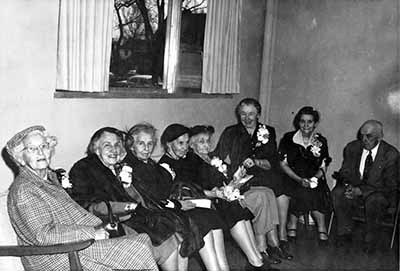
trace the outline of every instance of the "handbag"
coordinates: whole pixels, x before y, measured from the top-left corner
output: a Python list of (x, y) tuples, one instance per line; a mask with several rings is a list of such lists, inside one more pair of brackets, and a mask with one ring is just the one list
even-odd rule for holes
[(170, 198), (176, 200), (194, 199), (201, 198), (206, 198), (206, 197), (202, 189), (197, 184), (184, 182), (175, 182), (172, 186), (171, 191)]
[(111, 206), (109, 202), (110, 201), (105, 201), (108, 211), (108, 222), (106, 222), (104, 226), (105, 230), (109, 233), (109, 237), (112, 238), (123, 236), (126, 234), (125, 231), (119, 221), (118, 217), (113, 214)]

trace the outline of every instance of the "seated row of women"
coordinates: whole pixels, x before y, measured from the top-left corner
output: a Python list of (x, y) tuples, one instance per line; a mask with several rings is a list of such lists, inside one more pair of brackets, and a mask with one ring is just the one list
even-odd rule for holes
[[(71, 202), (66, 192), (56, 185), (50, 163), (56, 141), (45, 133), (45, 129), (40, 126), (31, 127), (15, 135), (7, 144), (8, 151), (20, 167), (19, 174), (10, 188), (8, 207), (12, 224), (22, 244), (37, 245), (91, 238), (96, 238), (95, 245), (84, 251), (83, 264), (91, 270), (109, 270), (113, 268), (146, 268), (152, 270), (157, 268), (156, 264), (164, 270), (188, 270), (188, 257), (198, 252), (207, 270), (229, 270), (224, 241), (224, 230), (228, 231), (246, 256), (248, 270), (270, 270), (269, 264), (292, 259), (287, 250), (286, 222), (290, 199), (292, 203), (289, 225), (289, 237), (295, 237), (296, 216), (301, 212), (311, 210), (317, 222), (321, 241), (327, 240), (326, 230), (323, 219), (325, 208), (326, 182), (322, 177), (329, 160), (326, 140), (314, 131), (319, 119), (318, 113), (310, 107), (303, 108), (296, 116), (294, 123), (298, 131), (286, 134), (281, 142), (279, 158), (274, 128), (257, 122), (261, 112), (260, 104), (254, 99), (243, 99), (236, 108), (238, 124), (225, 129), (214, 151), (210, 152), (210, 140), (214, 131), (212, 127), (199, 125), (190, 129), (180, 124), (172, 124), (165, 129), (160, 140), (166, 152), (157, 163), (151, 157), (157, 141), (156, 130), (150, 123), (139, 123), (125, 133), (111, 127), (101, 128), (92, 135), (87, 150), (87, 156), (74, 164), (68, 176), (73, 187), (67, 189), (68, 193), (80, 206)], [(66, 257), (60, 256), (25, 257), (23, 262), (33, 270), (49, 266), (66, 264)], [(111, 231), (113, 238), (108, 239), (108, 233), (103, 226), (110, 222), (117, 216), (121, 226)], [(199, 208), (193, 198), (212, 198), (213, 208)], [(312, 177), (319, 179), (316, 189), (312, 189)], [(129, 253), (135, 260), (128, 260)]]

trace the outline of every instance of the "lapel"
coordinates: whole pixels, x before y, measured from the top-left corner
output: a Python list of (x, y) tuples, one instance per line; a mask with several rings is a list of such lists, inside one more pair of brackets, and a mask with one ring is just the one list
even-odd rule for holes
[[(116, 176), (114, 175), (112, 171), (103, 164), (96, 155), (94, 155), (91, 160), (91, 161), (94, 166), (89, 168), (89, 170), (91, 170), (93, 175), (96, 176), (96, 182), (99, 182), (98, 183), (97, 187), (102, 186), (104, 187), (100, 188), (106, 191), (110, 191), (108, 192), (114, 191), (118, 193), (111, 193), (109, 194), (116, 195), (126, 195), (126, 192)], [(108, 189), (111, 188), (113, 189)]]
[(370, 174), (369, 182), (373, 182), (374, 183), (378, 175), (379, 177), (380, 173), (380, 171), (379, 173), (381, 167), (384, 162), (384, 154), (385, 152), (384, 147), (384, 143), (385, 142), (381, 141), (371, 169), (369, 176)]
[(363, 149), (361, 144), (358, 144), (358, 146), (356, 150), (355, 156), (356, 158), (356, 162), (354, 167), (355, 171), (355, 174), (359, 180), (361, 180), (360, 167), (361, 158)]

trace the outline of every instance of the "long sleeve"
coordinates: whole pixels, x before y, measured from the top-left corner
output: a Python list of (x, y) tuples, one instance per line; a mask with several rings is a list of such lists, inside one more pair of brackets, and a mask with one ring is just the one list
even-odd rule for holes
[[(42, 245), (46, 245), (76, 241), (94, 238), (95, 232), (94, 226), (102, 222), (88, 213), (86, 215), (82, 212), (74, 210), (75, 206), (72, 202), (67, 202), (73, 200), (63, 197), (60, 193), (60, 203), (64, 208), (59, 210), (57, 206), (49, 205), (44, 196), (45, 192), (35, 186), (23, 187), (17, 191), (9, 198), (9, 213), (13, 226), (16, 230), (19, 237), (25, 242), (29, 244)], [(53, 214), (53, 212), (61, 212), (74, 219), (77, 223), (70, 223), (58, 220)]]

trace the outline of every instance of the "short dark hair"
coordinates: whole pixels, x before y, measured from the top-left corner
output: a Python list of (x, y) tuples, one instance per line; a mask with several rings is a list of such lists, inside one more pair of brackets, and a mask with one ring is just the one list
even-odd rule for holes
[(113, 127), (103, 127), (96, 131), (92, 136), (86, 150), (86, 154), (88, 155), (95, 154), (95, 146), (98, 141), (105, 132), (112, 133), (110, 134), (114, 134), (117, 136), (122, 140), (120, 141), (124, 141), (125, 133)]
[(261, 114), (262, 107), (258, 100), (257, 100), (253, 98), (243, 98), (238, 104), (235, 109), (235, 114), (239, 122), (240, 120), (240, 116), (239, 111), (241, 107), (241, 106), (246, 105), (253, 105), (256, 109), (258, 114)]
[(304, 106), (298, 111), (294, 118), (293, 123), (294, 128), (297, 130), (301, 127), (299, 125), (302, 115), (312, 115), (313, 117), (314, 122), (318, 123), (320, 119), (320, 115), (318, 111), (316, 110), (311, 106)]

